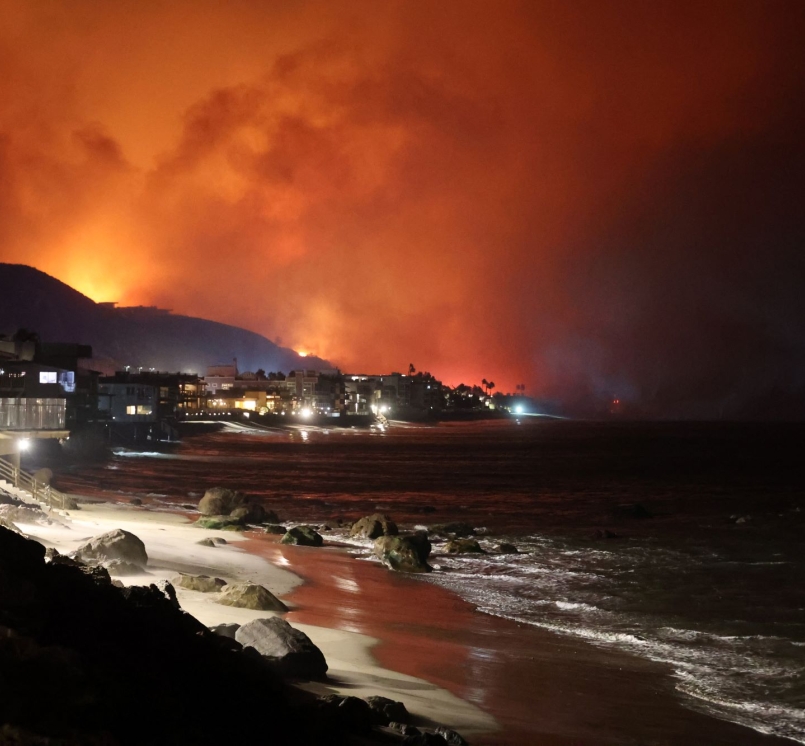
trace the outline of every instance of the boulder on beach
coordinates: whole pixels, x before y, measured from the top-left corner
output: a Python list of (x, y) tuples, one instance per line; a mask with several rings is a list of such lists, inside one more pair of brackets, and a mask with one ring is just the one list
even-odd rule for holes
[(196, 544), (203, 546), (210, 547), (214, 547), (217, 545), (216, 544), (211, 538), (207, 537), (196, 542)]
[(410, 535), (382, 536), (376, 539), (373, 548), (375, 554), (386, 566), (395, 571), (415, 573), (431, 572), (432, 568), (428, 565), (427, 560), (431, 550), (431, 544), (425, 532), (418, 532)]
[(8, 504), (0, 505), (0, 519), (16, 524), (20, 523), (27, 524), (49, 524), (53, 523), (42, 509), (38, 505), (24, 504), (16, 505)]
[(497, 551), (502, 554), (513, 554), (520, 553), (518, 549), (514, 544), (504, 542), (497, 546)]
[(174, 580), (174, 584), (178, 587), (189, 590), (205, 593), (219, 592), (227, 583), (221, 578), (202, 575), (180, 574)]
[(281, 539), (281, 543), (286, 544), (293, 544), (297, 545), (318, 547), (323, 545), (323, 539), (319, 533), (309, 526), (302, 525), (289, 529)]
[(477, 540), (473, 539), (454, 539), (447, 542), (444, 547), (444, 552), (451, 554), (478, 553), (486, 553), (479, 544)]
[(244, 523), (279, 522), (276, 514), (272, 511), (268, 511), (259, 503), (251, 500), (241, 492), (221, 487), (216, 487), (207, 490), (198, 504), (198, 510), (204, 516), (230, 516), (238, 522)]
[(361, 518), (353, 524), (350, 530), (350, 536), (369, 539), (373, 540), (384, 535), (398, 535), (398, 529), (395, 523), (387, 516), (381, 513), (376, 513), (371, 515)]
[(221, 595), (217, 602), (224, 605), (255, 610), (285, 612), (289, 610), (284, 603), (262, 586), (249, 583), (235, 583), (224, 586), (221, 590)]
[(325, 677), (328, 666), (321, 651), (304, 632), (295, 628), (279, 617), (257, 619), (242, 626), (236, 631), (235, 639), (245, 647), (253, 648), (267, 659), (283, 675), (296, 678), (320, 679)]
[(147, 565), (148, 559), (144, 543), (135, 535), (122, 529), (116, 529), (93, 538), (78, 547), (73, 554), (77, 559), (91, 564), (105, 563), (113, 560), (117, 560), (139, 566), (143, 568)]
[(284, 526), (276, 524), (265, 524), (264, 529), (265, 533), (269, 534), (284, 535), (288, 529)]

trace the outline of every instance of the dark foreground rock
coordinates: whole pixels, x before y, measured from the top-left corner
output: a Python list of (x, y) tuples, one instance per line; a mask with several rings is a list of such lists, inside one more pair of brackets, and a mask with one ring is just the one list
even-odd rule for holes
[(289, 529), (281, 539), (281, 543), (286, 544), (292, 544), (304, 546), (311, 546), (318, 547), (323, 545), (323, 539), (321, 535), (309, 526), (302, 525)]
[(395, 523), (387, 516), (381, 513), (376, 513), (360, 519), (353, 524), (350, 530), (350, 536), (369, 539), (373, 540), (381, 536), (388, 535), (398, 535), (398, 529)]
[[(322, 733), (314, 718), (318, 706), (314, 697), (288, 687), (261, 658), (233, 650), (231, 644), (179, 609), (157, 585), (116, 589), (103, 568), (88, 568), (73, 560), (45, 562), (42, 545), (0, 528), (0, 724), (22, 735), (11, 743), (45, 743), (63, 746), (103, 746), (256, 744), (345, 743), (346, 736), (338, 732)], [(199, 692), (215, 692), (215, 713), (260, 712), (260, 717), (224, 717), (199, 710)], [(132, 704), (147, 702), (147, 716), (132, 711)], [(265, 723), (271, 723), (269, 740)]]
[(285, 676), (307, 679), (321, 679), (325, 677), (328, 667), (322, 652), (304, 632), (295, 628), (279, 617), (257, 619), (242, 626), (236, 631), (235, 639), (245, 647), (253, 648), (272, 663), (274, 668)]
[(411, 535), (389, 536), (383, 536), (376, 539), (374, 545), (374, 553), (386, 566), (395, 571), (415, 573), (431, 572), (432, 568), (427, 562), (431, 549), (431, 544), (425, 532), (418, 532)]
[(148, 559), (144, 543), (135, 535), (122, 529), (116, 529), (93, 538), (82, 545), (74, 552), (75, 558), (83, 562), (100, 564), (116, 560), (143, 568), (147, 565)]
[(226, 515), (211, 515), (201, 517), (196, 521), (196, 525), (202, 528), (217, 530), (242, 531), (245, 530), (245, 522), (240, 518), (233, 517)]

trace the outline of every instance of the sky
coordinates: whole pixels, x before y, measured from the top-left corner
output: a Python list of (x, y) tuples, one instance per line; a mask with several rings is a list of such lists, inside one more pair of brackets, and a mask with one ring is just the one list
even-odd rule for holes
[(492, 381), (504, 392), (524, 383), (527, 394), (585, 409), (617, 398), (651, 415), (677, 417), (754, 414), (766, 407), (790, 413), (805, 400), (805, 142), (801, 109), (805, 109), (805, 4), (797, 0), (674, 2), (610, 1), (255, 1), (0, 0), (0, 261), (32, 264), (97, 300), (150, 305), (238, 325), (354, 372), (406, 371), (410, 362), (450, 383)]

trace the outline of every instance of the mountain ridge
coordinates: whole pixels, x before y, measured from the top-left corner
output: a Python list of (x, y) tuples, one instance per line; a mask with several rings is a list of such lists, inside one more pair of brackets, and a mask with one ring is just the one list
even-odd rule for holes
[(0, 333), (12, 334), (21, 327), (36, 332), (44, 342), (72, 342), (91, 345), (95, 358), (112, 358), (120, 365), (204, 374), (208, 366), (236, 359), (241, 370), (287, 371), (300, 368), (317, 369), (332, 367), (328, 361), (312, 356), (303, 357), (289, 348), (282, 347), (255, 332), (220, 322), (143, 307), (119, 307), (97, 303), (62, 281), (28, 265), (0, 263)]

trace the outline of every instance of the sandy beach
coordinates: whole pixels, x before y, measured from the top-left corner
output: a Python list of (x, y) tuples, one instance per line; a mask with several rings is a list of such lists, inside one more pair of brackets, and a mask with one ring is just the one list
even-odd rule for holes
[[(204, 530), (194, 526), (184, 514), (153, 511), (147, 508), (109, 503), (82, 503), (81, 508), (62, 517), (55, 514), (51, 524), (17, 524), (27, 535), (62, 553), (69, 553), (89, 538), (117, 528), (132, 532), (145, 543), (149, 558), (147, 573), (118, 578), (126, 585), (146, 585), (159, 580), (172, 580), (178, 573), (201, 574), (222, 578), (229, 582), (249, 582), (263, 585), (292, 609), (286, 617), (294, 626), (304, 631), (322, 651), (329, 666), (327, 682), (302, 684), (303, 688), (322, 694), (336, 693), (361, 697), (380, 695), (402, 702), (420, 725), (444, 725), (475, 741), (480, 734), (498, 731), (497, 722), (482, 709), (448, 690), (422, 678), (379, 665), (372, 651), (379, 641), (374, 637), (334, 625), (305, 621), (303, 612), (295, 611), (294, 591), (303, 585), (302, 578), (284, 566), (281, 556), (274, 563), (253, 549), (263, 543), (236, 532)], [(222, 605), (215, 602), (216, 595), (177, 588), (177, 595), (182, 608), (207, 626), (225, 623), (244, 624), (255, 619), (273, 616), (274, 612), (256, 611)], [(220, 537), (228, 543), (214, 547), (200, 546), (197, 541), (206, 537)], [(331, 599), (323, 593), (322, 605), (328, 605)]]

